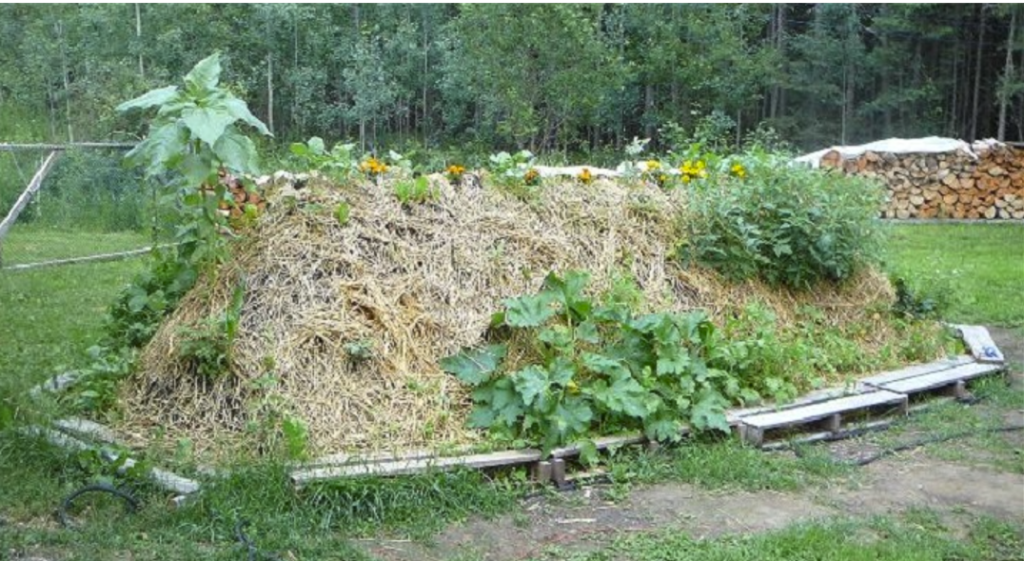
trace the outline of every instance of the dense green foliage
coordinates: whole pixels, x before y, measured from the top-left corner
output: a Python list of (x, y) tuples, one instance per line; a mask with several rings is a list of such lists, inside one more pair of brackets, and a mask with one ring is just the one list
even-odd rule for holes
[[(679, 441), (684, 424), (696, 430), (728, 430), (723, 411), (730, 403), (757, 400), (757, 392), (741, 386), (732, 373), (734, 352), (700, 311), (687, 314), (659, 313), (637, 316), (619, 302), (595, 302), (583, 294), (589, 279), (586, 273), (570, 272), (563, 277), (549, 274), (540, 293), (506, 300), (503, 311), (495, 315), (491, 325), (506, 342), (464, 351), (442, 361), (443, 368), (474, 388), (473, 398), (476, 405), (469, 422), (473, 427), (491, 429), (497, 435), (541, 444), (545, 449), (581, 440), (585, 458), (593, 459), (596, 451), (587, 438), (593, 434), (609, 434), (617, 431), (640, 429), (654, 441)], [(510, 345), (518, 356), (509, 361)]]
[(683, 257), (707, 264), (735, 279), (759, 277), (773, 284), (805, 288), (822, 281), (843, 281), (878, 258), (881, 230), (877, 218), (883, 193), (880, 185), (861, 179), (793, 166), (783, 160), (768, 158), (747, 158), (742, 177), (721, 176), (693, 183), (691, 206), (691, 239), (683, 251)]
[(947, 135), (968, 138), (996, 136), (1002, 112), (1008, 140), (1024, 136), (1024, 16), (1016, 5), (861, 4), (583, 5), (302, 5), (298, 4), (54, 5), (11, 4), (0, 7), (0, 113), (13, 122), (0, 124), (0, 139), (43, 140), (133, 137), (144, 131), (139, 121), (111, 111), (125, 96), (173, 81), (202, 57), (220, 49), (227, 64), (226, 83), (281, 138), (292, 142), (318, 135), (330, 141), (357, 139), (361, 148), (410, 144), (448, 147), (484, 154), (503, 149), (583, 152), (623, 146), (633, 136), (660, 138), (658, 132), (672, 122), (689, 137), (710, 125), (732, 144), (758, 129), (775, 128), (786, 140), (805, 148), (895, 136)]

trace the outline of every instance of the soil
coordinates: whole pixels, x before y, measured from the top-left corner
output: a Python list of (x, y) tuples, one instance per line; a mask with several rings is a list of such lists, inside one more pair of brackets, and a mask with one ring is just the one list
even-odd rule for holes
[[(918, 449), (892, 456), (866, 466), (849, 481), (833, 482), (828, 487), (808, 489), (798, 493), (710, 491), (685, 484), (671, 483), (633, 489), (625, 500), (614, 503), (607, 498), (608, 488), (589, 487), (563, 495), (557, 499), (536, 499), (525, 504), (521, 513), (492, 520), (475, 519), (446, 529), (429, 544), (405, 540), (375, 540), (361, 542), (369, 554), (379, 559), (392, 561), (452, 559), (467, 556), (492, 561), (510, 561), (539, 556), (545, 549), (554, 546), (570, 547), (575, 552), (596, 549), (627, 533), (669, 529), (684, 532), (696, 538), (779, 529), (796, 522), (839, 516), (895, 513), (918, 507), (933, 509), (949, 519), (965, 514), (984, 515), (1019, 521), (1024, 519), (1024, 474), (1003, 472), (992, 468), (934, 459)], [(1019, 330), (990, 327), (990, 332), (1010, 365), (1010, 384), (1024, 391), (1024, 338)], [(999, 411), (1007, 423), (1024, 424), (1024, 409), (1008, 410)], [(834, 444), (845, 455), (858, 453), (856, 441)], [(1024, 449), (1021, 432), (1006, 435), (1018, 449)], [(861, 444), (864, 455), (873, 451), (868, 444)], [(983, 456), (984, 450), (970, 450)]]

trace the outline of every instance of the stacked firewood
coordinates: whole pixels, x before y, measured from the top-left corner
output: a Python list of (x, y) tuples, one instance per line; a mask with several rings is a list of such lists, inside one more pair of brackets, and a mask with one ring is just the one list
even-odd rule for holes
[(1024, 219), (1024, 151), (1000, 144), (975, 145), (975, 155), (963, 150), (945, 153), (912, 153), (902, 154), (866, 152), (855, 158), (844, 159), (839, 152), (833, 150), (822, 156), (821, 167), (840, 168), (843, 172), (881, 180), (888, 186), (889, 198), (881, 214), (887, 218)]

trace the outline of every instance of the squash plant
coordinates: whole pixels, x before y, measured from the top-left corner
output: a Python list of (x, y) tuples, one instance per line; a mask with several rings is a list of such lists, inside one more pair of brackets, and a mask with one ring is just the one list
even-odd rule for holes
[[(538, 294), (504, 300), (504, 309), (493, 317), (491, 325), (496, 342), (442, 359), (442, 368), (473, 388), (474, 409), (468, 422), (475, 428), (489, 429), (500, 438), (523, 440), (547, 450), (573, 442), (580, 443), (585, 462), (596, 461), (596, 450), (590, 436), (640, 429), (654, 441), (678, 441), (685, 424), (696, 430), (728, 430), (724, 412), (729, 402), (749, 402), (761, 399), (753, 389), (741, 387), (740, 379), (729, 372), (735, 354), (703, 312), (634, 315), (622, 304), (595, 302), (583, 294), (590, 277), (584, 272), (568, 272), (563, 278), (550, 273)], [(510, 345), (519, 345), (515, 353), (509, 353)], [(512, 365), (510, 356), (518, 357)]]

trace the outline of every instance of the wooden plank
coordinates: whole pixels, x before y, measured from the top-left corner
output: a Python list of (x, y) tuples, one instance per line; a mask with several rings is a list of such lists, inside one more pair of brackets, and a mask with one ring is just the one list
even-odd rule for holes
[(914, 365), (897, 370), (881, 373), (859, 380), (858, 387), (863, 390), (869, 388), (876, 388), (887, 383), (941, 371), (973, 363), (973, 357), (966, 355), (959, 355), (954, 357), (923, 364)]
[[(642, 433), (629, 433), (631, 434), (595, 438), (593, 441), (598, 450), (602, 450), (613, 447), (645, 443), (647, 439)], [(570, 446), (553, 449), (550, 453), (550, 457), (554, 459), (574, 457), (579, 455), (580, 451), (580, 446), (575, 444)], [(683, 430), (683, 434), (688, 434), (688, 428)]]
[(905, 394), (917, 393), (953, 384), (961, 380), (967, 380), (994, 373), (1003, 369), (1003, 365), (975, 363), (922, 376), (891, 382), (880, 386), (883, 390)]
[(955, 325), (961, 336), (971, 353), (977, 361), (989, 363), (1005, 363), (1005, 358), (992, 339), (990, 334), (986, 328), (982, 326), (966, 325)]
[(116, 444), (116, 440), (114, 432), (109, 428), (104, 425), (89, 420), (76, 418), (67, 418), (54, 421), (53, 425), (59, 430), (74, 436), (83, 437), (107, 444)]
[(906, 395), (885, 391), (875, 391), (818, 403), (772, 413), (768, 413), (746, 417), (741, 420), (742, 424), (762, 430), (778, 428), (812, 422), (837, 414), (890, 404), (898, 405), (906, 402)]
[(27, 151), (39, 150), (52, 151), (64, 151), (68, 149), (112, 149), (127, 150), (135, 147), (137, 143), (111, 142), (80, 142), (76, 143), (52, 144), (0, 143), (0, 152)]
[(83, 375), (78, 371), (70, 371), (55, 376), (32, 388), (29, 392), (29, 396), (35, 398), (44, 392), (53, 393), (58, 393), (74, 384)]
[[(96, 448), (78, 439), (54, 430), (36, 426), (26, 427), (23, 432), (27, 434), (43, 438), (58, 447), (74, 451), (80, 451), (97, 450), (104, 461), (112, 463), (119, 461), (121, 457), (119, 452), (106, 447)], [(200, 486), (198, 482), (158, 468), (151, 468), (146, 474), (157, 486), (180, 495), (188, 495), (199, 491)], [(122, 474), (136, 465), (137, 461), (129, 457), (122, 462), (117, 472)]]
[(838, 431), (824, 431), (802, 436), (789, 440), (778, 441), (766, 444), (760, 448), (765, 451), (772, 451), (785, 449), (797, 444), (806, 444), (823, 441), (829, 441), (838, 440), (855, 436), (871, 431), (876, 431), (886, 429), (893, 424), (893, 420), (879, 420), (864, 423), (860, 423)]
[(316, 481), (355, 476), (387, 476), (420, 473), (432, 470), (444, 470), (462, 467), (479, 469), (491, 467), (519, 465), (539, 461), (543, 457), (539, 449), (522, 450), (449, 457), (436, 457), (388, 462), (356, 464), (352, 465), (296, 470), (291, 473), (291, 480), (296, 485), (302, 485)]
[[(102, 262), (119, 260), (150, 253), (154, 249), (151, 245), (143, 248), (121, 252), (114, 253), (100, 254), (89, 256), (53, 260), (31, 263), (12, 265), (3, 267), (3, 271), (16, 271), (33, 269), (63, 265), (76, 264), (90, 262)], [(157, 247), (167, 247), (172, 244)]]
[(551, 481), (552, 477), (552, 464), (548, 461), (538, 461), (531, 468), (531, 479), (536, 482), (541, 483), (546, 483)]
[(0, 223), (0, 242), (4, 238), (10, 228), (14, 223), (19, 215), (31, 199), (41, 186), (43, 180), (52, 168), (61, 153), (57, 151), (51, 151), (19, 197), (9, 211), (6, 217)]
[[(304, 469), (333, 466), (342, 466), (362, 464), (397, 462), (426, 459), (434, 457), (444, 456), (444, 451), (427, 449), (414, 449), (412, 450), (396, 451), (369, 453), (339, 453), (321, 457), (310, 461), (292, 464), (289, 466), (296, 469)], [(472, 452), (471, 447), (463, 446), (447, 451), (449, 455), (466, 455)]]
[(863, 393), (864, 389), (830, 388), (823, 388), (809, 393), (792, 401), (776, 405), (775, 404), (739, 409), (732, 409), (726, 410), (726, 421), (731, 426), (737, 426), (742, 418), (769, 412), (776, 412), (848, 396)]
[(566, 463), (564, 459), (556, 459), (552, 461), (552, 473), (551, 480), (558, 488), (562, 488), (566, 483), (567, 474), (566, 467)]

